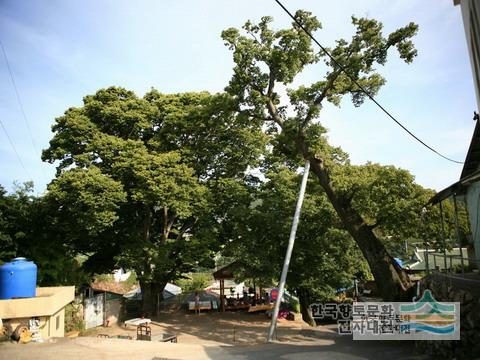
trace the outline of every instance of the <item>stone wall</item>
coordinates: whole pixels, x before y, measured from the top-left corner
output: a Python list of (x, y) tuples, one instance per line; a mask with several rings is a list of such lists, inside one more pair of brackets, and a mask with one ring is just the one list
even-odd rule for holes
[(122, 307), (123, 302), (121, 298), (117, 299), (110, 299), (106, 300), (105, 305), (105, 312), (106, 326), (112, 326), (112, 325), (117, 323), (122, 314), (123, 310), (123, 305)]
[(430, 289), (436, 300), (442, 302), (460, 302), (460, 315), (461, 333), (459, 341), (417, 341), (416, 344), (420, 351), (429, 355), (436, 359), (480, 359), (480, 276), (477, 274), (453, 274), (433, 273), (422, 279), (420, 283), (420, 288), (422, 293), (425, 289)]

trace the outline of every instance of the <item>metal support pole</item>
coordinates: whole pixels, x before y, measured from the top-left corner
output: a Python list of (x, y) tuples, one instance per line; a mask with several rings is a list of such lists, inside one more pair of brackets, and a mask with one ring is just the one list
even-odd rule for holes
[(425, 241), (425, 247), (424, 258), (426, 266), (426, 271), (428, 275), (430, 273), (429, 264), (429, 246), (428, 241)]
[(458, 217), (458, 209), (457, 205), (456, 194), (454, 194), (453, 197), (454, 203), (455, 223), (457, 240), (458, 242), (460, 255), (461, 259), (461, 263), (462, 273), (464, 273), (464, 263), (462, 246), (460, 236), (460, 231)]
[(289, 265), (294, 244), (295, 240), (296, 232), (298, 226), (302, 204), (303, 202), (306, 186), (309, 173), (310, 163), (308, 160), (305, 162), (305, 166), (301, 184), (294, 215), (287, 249), (284, 262), (279, 285), (279, 289), (277, 298), (275, 304), (274, 310), (272, 316), (271, 324), (268, 333), (267, 342), (272, 342), (274, 334), (282, 297), (283, 297), (284, 289), (288, 271)]
[(424, 242), (425, 249), (424, 254), (424, 259), (426, 267), (426, 271), (428, 275), (429, 273), (429, 246), (427, 238), (426, 227), (425, 218), (427, 213), (427, 209), (423, 206), (421, 213), (421, 218)]
[(444, 222), (443, 209), (442, 202), (440, 202), (439, 205), (440, 209), (441, 223), (441, 233), (443, 245), (444, 261), (444, 271), (447, 272), (447, 262), (446, 243), (445, 230), (444, 226)]
[[(466, 196), (464, 196), (463, 199), (465, 211), (466, 213), (467, 225), (469, 237), (466, 241), (470, 244), (474, 244), (474, 235), (472, 231), (472, 227), (470, 215), (468, 208), (468, 204)], [(468, 267), (478, 269), (478, 264), (476, 260), (475, 259), (475, 254), (471, 257), (468, 250), (471, 246), (467, 245), (467, 251)]]

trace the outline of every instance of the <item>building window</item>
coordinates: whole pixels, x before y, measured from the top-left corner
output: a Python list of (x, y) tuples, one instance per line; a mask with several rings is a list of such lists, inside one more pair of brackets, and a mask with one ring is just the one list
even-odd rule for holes
[(56, 319), (56, 330), (59, 330), (60, 326), (60, 316), (57, 316)]
[(91, 288), (87, 288), (86, 290), (85, 288), (85, 298), (89, 298), (93, 297), (93, 292)]

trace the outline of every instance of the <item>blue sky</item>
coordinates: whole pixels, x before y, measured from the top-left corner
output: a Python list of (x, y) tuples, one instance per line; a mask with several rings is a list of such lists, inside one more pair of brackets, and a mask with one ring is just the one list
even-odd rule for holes
[[(0, 55), (0, 118), (6, 127), (28, 172), (22, 168), (4, 134), (0, 130), (0, 184), (11, 190), (13, 181), (33, 180), (39, 194), (55, 174), (55, 166), (41, 162), (40, 153), (52, 138), (51, 127), (55, 119), (71, 106), (80, 106), (84, 96), (109, 85), (123, 86), (141, 95), (153, 87), (164, 93), (203, 90), (214, 92), (222, 91), (231, 76), (232, 62), (231, 55), (220, 38), (221, 31), (229, 26), (239, 27), (248, 19), (257, 20), (264, 15), (274, 16), (276, 28), (284, 27), (291, 22), (273, 0), (230, 0), (96, 1), (92, 0), (74, 1), (0, 0), (0, 38), (7, 52), (34, 139), (36, 152), (29, 136), (17, 102), (4, 59)], [(420, 30), (415, 42), (419, 55), (411, 66), (396, 59), (394, 51), (386, 66), (378, 69), (388, 80), (377, 99), (418, 136), (447, 156), (463, 161), (473, 132), (473, 110), (477, 109), (460, 10), (451, 0), (343, 1), (284, 0), (284, 4), (293, 11), (300, 8), (313, 12), (324, 25), (315, 35), (327, 47), (340, 37), (348, 38), (352, 35), (351, 14), (383, 20), (386, 33), (412, 21), (419, 24)], [(345, 99), (341, 108), (327, 106), (320, 119), (328, 127), (331, 142), (347, 151), (356, 165), (368, 161), (390, 164), (410, 170), (421, 185), (439, 190), (458, 179), (462, 166), (445, 161), (424, 148), (409, 137), (370, 102), (356, 109)], [(297, 80), (296, 84), (318, 81), (322, 75), (322, 67), (312, 67)]]

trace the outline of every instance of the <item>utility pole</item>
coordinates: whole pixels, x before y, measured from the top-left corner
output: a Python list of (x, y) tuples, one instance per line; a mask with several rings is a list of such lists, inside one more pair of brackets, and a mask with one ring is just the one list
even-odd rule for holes
[(298, 225), (303, 201), (310, 168), (310, 163), (307, 159), (305, 163), (304, 171), (301, 184), (294, 215), (287, 249), (284, 262), (279, 285), (278, 295), (276, 300), (268, 335), (267, 342), (272, 342), (281, 302), (284, 293), (284, 289), (287, 275), (292, 252), (295, 240), (296, 232)]

